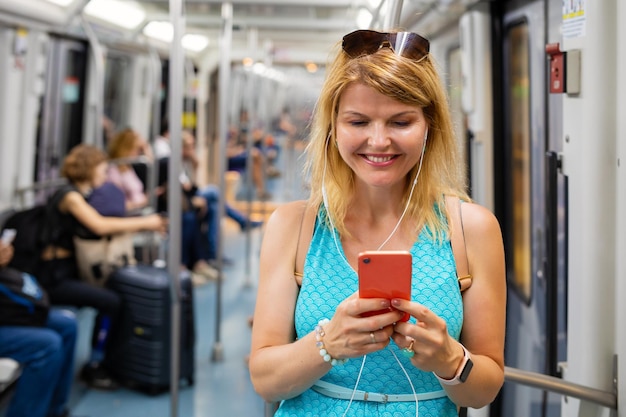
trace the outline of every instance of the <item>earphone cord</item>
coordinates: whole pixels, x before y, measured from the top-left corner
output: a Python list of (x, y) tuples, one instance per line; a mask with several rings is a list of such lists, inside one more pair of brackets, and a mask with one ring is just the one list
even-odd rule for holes
[[(422, 164), (426, 145), (426, 141), (424, 141), (417, 173), (413, 182), (410, 193), (403, 211), (396, 225), (390, 234), (376, 250), (381, 250), (388, 242), (398, 229), (403, 219), (407, 212), (422, 168)], [(340, 249), (336, 235), (336, 232), (332, 218), (328, 210), (327, 196), (325, 186), (325, 182), (327, 166), (327, 153), (325, 153), (323, 174), (322, 181), (322, 195), (327, 217), (330, 224), (334, 243), (337, 251), (349, 266), (349, 263)], [(393, 350), (390, 350), (397, 362), (400, 366), (411, 387), (415, 400), (416, 407), (415, 416), (418, 417), (418, 400), (416, 391), (408, 373)], [(360, 381), (364, 367), (367, 355), (364, 355), (357, 379), (350, 399), (347, 407), (343, 415), (345, 417), (350, 409)], [(325, 144), (327, 150), (330, 133)]]
[(411, 190), (404, 209), (396, 225), (390, 234), (384, 242), (379, 246), (377, 250), (379, 250), (388, 242), (398, 229), (404, 217), (408, 210), (410, 202), (412, 198), (419, 175), (421, 171), (423, 158), (425, 149), (425, 142), (424, 144), (420, 158), (420, 162), (417, 173), (412, 185)]
[[(408, 373), (397, 356), (395, 352), (391, 349), (390, 350), (388, 344), (387, 348), (392, 354), (396, 360), (403, 372), (410, 386), (415, 399), (416, 410), (415, 411), (415, 417), (419, 417), (419, 403), (415, 389), (410, 377)], [(354, 399), (362, 374), (367, 356), (368, 355), (364, 355), (362, 362), (352, 394), (347, 407), (342, 417), (346, 417), (349, 410)]]
[(404, 367), (394, 351), (390, 349), (389, 349), (400, 366), (404, 374), (408, 381), (415, 399), (416, 408), (415, 415), (417, 417), (419, 417), (419, 404), (416, 391), (408, 373)]
[(364, 355), (363, 358), (362, 362), (353, 391), (347, 407), (342, 417), (346, 416), (350, 408), (357, 390), (364, 367), (367, 355)]

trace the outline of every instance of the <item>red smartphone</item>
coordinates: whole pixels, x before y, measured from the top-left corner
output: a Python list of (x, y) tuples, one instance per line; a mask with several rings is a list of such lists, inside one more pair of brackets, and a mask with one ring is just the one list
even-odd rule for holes
[[(390, 299), (397, 298), (411, 300), (412, 260), (411, 252), (405, 251), (366, 251), (360, 253), (358, 257), (359, 295), (362, 298), (381, 298)], [(370, 316), (386, 312), (389, 310), (381, 310), (379, 311), (374, 311), (363, 314), (365, 316)], [(400, 321), (407, 321), (410, 317), (408, 312)]]

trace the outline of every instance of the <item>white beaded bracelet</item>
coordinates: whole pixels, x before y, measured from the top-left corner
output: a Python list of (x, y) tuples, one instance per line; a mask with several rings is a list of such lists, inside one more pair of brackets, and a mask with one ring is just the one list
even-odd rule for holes
[(348, 359), (338, 359), (332, 358), (325, 348), (323, 341), (325, 334), (323, 327), (323, 325), (328, 323), (331, 320), (324, 318), (318, 322), (315, 328), (316, 345), (319, 349), (320, 356), (322, 357), (324, 361), (329, 363), (333, 366), (337, 365), (341, 365), (347, 362)]

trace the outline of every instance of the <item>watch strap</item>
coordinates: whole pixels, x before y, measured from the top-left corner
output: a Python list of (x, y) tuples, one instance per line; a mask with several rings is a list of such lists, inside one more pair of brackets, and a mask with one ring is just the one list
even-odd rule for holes
[(457, 385), (466, 381), (469, 375), (473, 365), (469, 351), (461, 344), (461, 346), (464, 352), (464, 356), (462, 361), (455, 375), (452, 379), (445, 379), (440, 377), (435, 373), (433, 373), (440, 383), (446, 385)]

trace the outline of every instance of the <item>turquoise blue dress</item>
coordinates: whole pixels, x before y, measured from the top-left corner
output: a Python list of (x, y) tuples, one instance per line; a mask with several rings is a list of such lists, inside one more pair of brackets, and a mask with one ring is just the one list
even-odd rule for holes
[[(332, 318), (338, 304), (358, 289), (358, 278), (356, 273), (338, 250), (342, 250), (340, 241), (335, 245), (332, 232), (317, 221), (311, 243), (305, 260), (302, 283), (295, 311), (295, 328), (299, 338), (313, 331), (317, 323), (324, 318)], [(458, 341), (463, 321), (463, 305), (456, 274), (456, 267), (449, 240), (438, 243), (423, 231), (410, 250), (413, 258), (412, 300), (421, 303), (446, 320), (449, 333)], [(359, 390), (387, 394), (414, 394), (409, 381), (392, 353), (394, 352), (411, 379), (415, 392), (420, 393), (439, 391), (442, 387), (434, 375), (415, 368), (392, 340), (386, 349), (367, 355), (358, 386)], [(309, 388), (300, 395), (282, 402), (274, 417), (301, 417), (308, 416), (341, 417), (345, 415), (355, 417), (404, 417), (416, 415), (416, 401), (379, 403), (375, 402), (353, 401), (348, 408), (349, 400), (331, 398)], [(335, 366), (321, 379), (353, 390), (364, 358), (352, 358), (345, 364)], [(418, 401), (419, 417), (450, 417), (458, 415), (456, 405), (447, 397)]]

